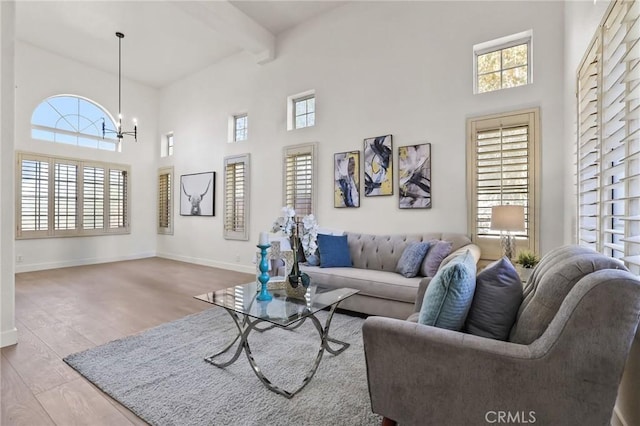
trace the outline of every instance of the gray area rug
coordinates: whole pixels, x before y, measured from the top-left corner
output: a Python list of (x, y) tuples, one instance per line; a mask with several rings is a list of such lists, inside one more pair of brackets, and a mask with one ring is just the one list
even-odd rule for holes
[[(330, 335), (352, 345), (338, 357), (325, 352), (321, 363), (311, 382), (298, 394), (289, 400), (268, 390), (254, 374), (244, 353), (235, 363), (223, 370), (207, 363), (202, 359), (220, 350), (235, 336), (235, 326), (226, 311), (221, 308), (214, 308), (67, 357), (63, 360), (97, 386), (150, 424), (159, 425), (314, 425), (322, 424), (363, 425), (380, 425), (380, 418), (371, 412), (367, 384), (361, 330), (364, 319), (340, 314), (334, 314)], [(249, 337), (251, 348), (258, 364), (273, 383), (290, 390), (302, 382), (319, 349), (319, 336), (310, 320), (295, 330), (272, 329), (263, 333), (252, 331)], [(326, 311), (316, 315), (324, 322)]]

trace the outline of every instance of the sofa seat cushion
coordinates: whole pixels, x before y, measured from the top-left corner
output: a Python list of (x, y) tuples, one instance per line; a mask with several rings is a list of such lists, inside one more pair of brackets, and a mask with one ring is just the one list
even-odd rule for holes
[(354, 268), (331, 268), (329, 269), (317, 267), (301, 265), (301, 270), (309, 274), (313, 282), (319, 285), (330, 288), (342, 288), (346, 287), (360, 290), (359, 294), (368, 296), (381, 298), (408, 303), (414, 303), (416, 294), (422, 277), (407, 278), (394, 272), (379, 271)]

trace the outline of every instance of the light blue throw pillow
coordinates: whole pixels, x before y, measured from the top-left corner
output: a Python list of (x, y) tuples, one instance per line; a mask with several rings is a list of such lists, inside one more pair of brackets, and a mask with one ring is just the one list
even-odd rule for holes
[(461, 330), (472, 302), (476, 283), (476, 261), (468, 249), (466, 252), (456, 257), (438, 271), (429, 284), (425, 293), (418, 323), (457, 331)]
[(396, 272), (408, 278), (415, 277), (418, 273), (423, 260), (429, 248), (430, 244), (427, 242), (422, 242), (420, 243), (410, 243), (404, 250), (400, 258), (396, 267)]

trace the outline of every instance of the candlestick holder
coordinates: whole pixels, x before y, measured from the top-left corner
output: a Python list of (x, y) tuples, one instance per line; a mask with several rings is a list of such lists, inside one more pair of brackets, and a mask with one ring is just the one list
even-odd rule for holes
[(268, 267), (267, 250), (270, 246), (270, 244), (260, 244), (256, 246), (261, 250), (261, 259), (259, 265), (259, 269), (261, 273), (258, 278), (259, 282), (261, 283), (261, 287), (260, 292), (256, 299), (260, 301), (268, 301), (272, 300), (273, 296), (269, 293), (267, 284), (269, 280)]

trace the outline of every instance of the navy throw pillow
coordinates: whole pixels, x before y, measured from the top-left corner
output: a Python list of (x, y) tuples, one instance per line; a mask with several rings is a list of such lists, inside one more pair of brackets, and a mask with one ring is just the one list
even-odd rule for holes
[(320, 268), (341, 267), (352, 267), (352, 262), (347, 241), (347, 236), (337, 236), (318, 234), (318, 248), (320, 256)]

